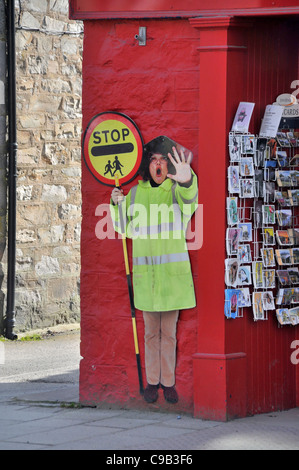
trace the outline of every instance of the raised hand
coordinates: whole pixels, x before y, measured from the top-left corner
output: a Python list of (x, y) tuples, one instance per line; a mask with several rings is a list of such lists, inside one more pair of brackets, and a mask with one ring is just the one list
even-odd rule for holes
[(176, 170), (176, 174), (167, 174), (167, 177), (180, 183), (186, 183), (190, 181), (192, 176), (190, 164), (191, 163), (192, 153), (190, 152), (186, 160), (183, 150), (180, 151), (180, 157), (175, 147), (173, 147), (174, 158), (169, 152), (168, 155), (169, 158)]

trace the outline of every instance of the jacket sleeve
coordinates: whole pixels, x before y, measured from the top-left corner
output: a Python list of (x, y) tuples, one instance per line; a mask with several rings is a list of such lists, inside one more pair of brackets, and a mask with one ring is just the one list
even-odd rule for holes
[(198, 182), (196, 174), (191, 169), (192, 173), (192, 181), (189, 187), (184, 186), (177, 183), (175, 187), (175, 199), (178, 204), (183, 215), (189, 220), (197, 208), (198, 204)]

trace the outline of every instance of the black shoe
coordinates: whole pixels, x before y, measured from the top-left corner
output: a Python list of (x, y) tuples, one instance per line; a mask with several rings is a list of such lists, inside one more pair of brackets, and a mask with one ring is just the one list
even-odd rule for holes
[(160, 384), (156, 385), (147, 384), (147, 385), (144, 391), (144, 398), (147, 403), (153, 403), (157, 401), (158, 397), (158, 391), (159, 385)]
[(174, 404), (178, 402), (178, 395), (174, 386), (168, 387), (166, 387), (162, 385), (163, 393), (164, 391), (164, 396), (165, 400), (169, 403)]

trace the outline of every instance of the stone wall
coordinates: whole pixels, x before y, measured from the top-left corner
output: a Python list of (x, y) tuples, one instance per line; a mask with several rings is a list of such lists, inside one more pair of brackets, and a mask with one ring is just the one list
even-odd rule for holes
[(17, 158), (17, 254), (16, 273), (16, 332), (79, 321), (79, 302), (80, 242), (81, 212), (81, 80), (83, 26), (81, 22), (70, 21), (68, 17), (68, 0), (20, 0), (16, 2), (17, 124), (18, 153)]

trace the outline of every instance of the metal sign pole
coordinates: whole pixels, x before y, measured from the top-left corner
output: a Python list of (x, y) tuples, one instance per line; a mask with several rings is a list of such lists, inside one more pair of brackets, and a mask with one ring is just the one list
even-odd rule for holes
[[(134, 302), (132, 285), (130, 273), (128, 257), (126, 241), (126, 231), (122, 209), (121, 201), (118, 205), (120, 223), (122, 240), (123, 249), (128, 290), (130, 302), (132, 322), (135, 349), (137, 365), (138, 375), (139, 380), (140, 394), (144, 393), (143, 381), (142, 376), (140, 357), (138, 341), (137, 329), (136, 324), (136, 318)], [(119, 187), (119, 181), (116, 175), (115, 182), (116, 187)]]

